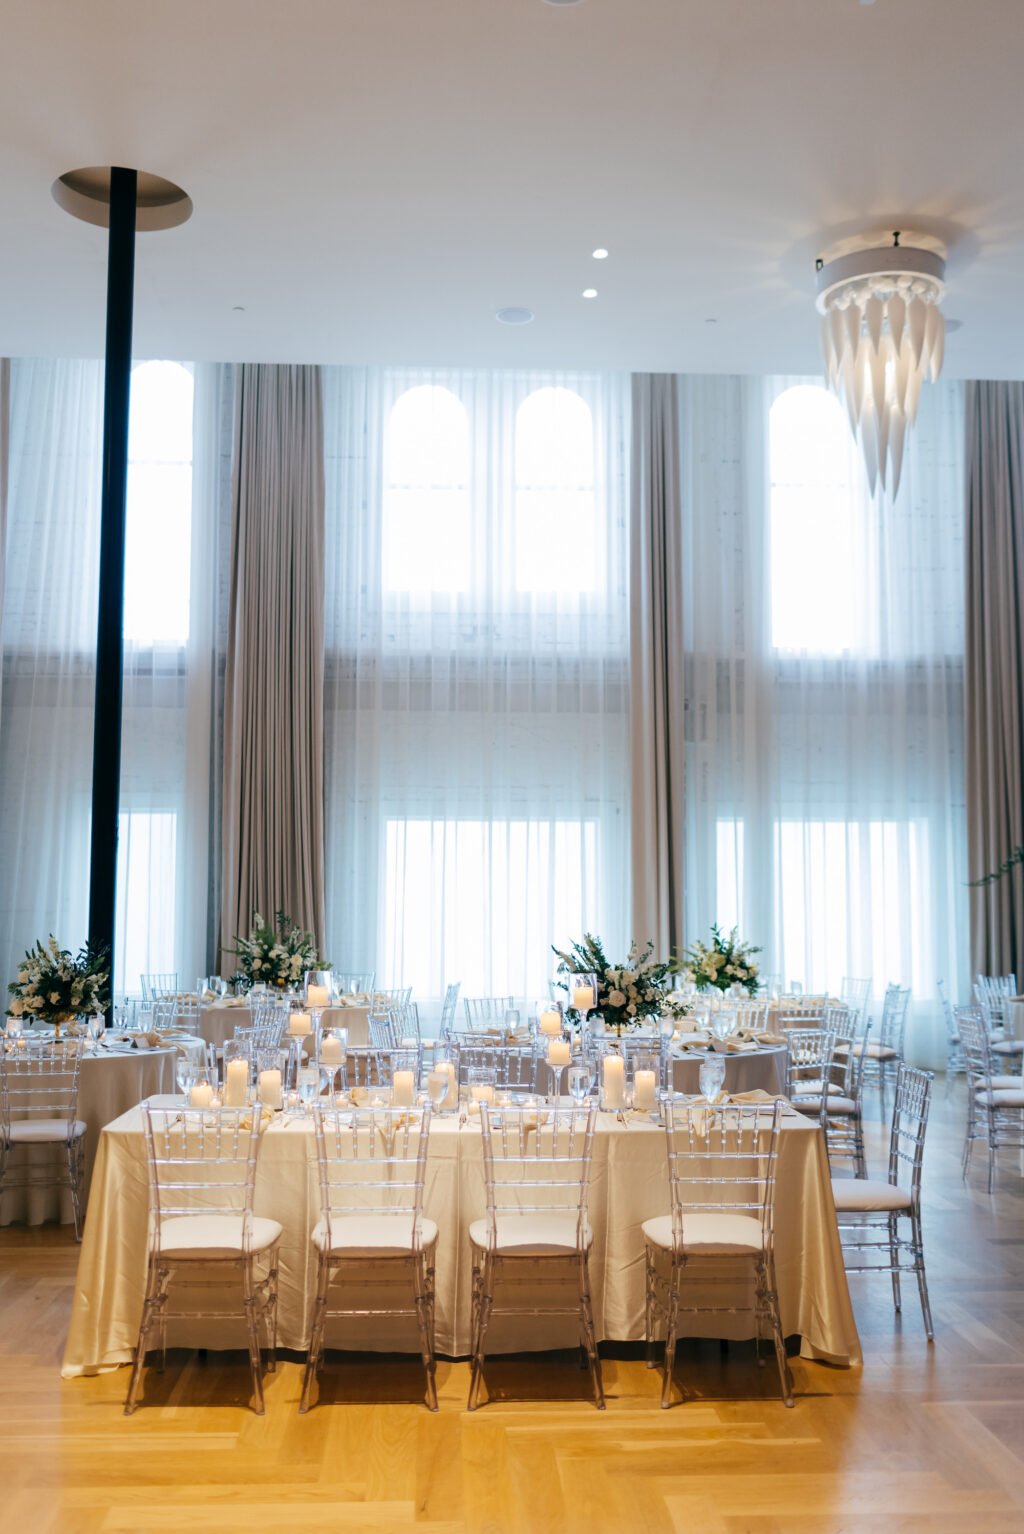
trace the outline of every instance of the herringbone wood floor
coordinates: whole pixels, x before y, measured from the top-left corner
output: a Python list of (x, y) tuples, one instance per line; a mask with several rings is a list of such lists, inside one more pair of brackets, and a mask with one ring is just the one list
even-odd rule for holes
[[(946, 1101), (939, 1081), (926, 1168), (926, 1244), (937, 1341), (926, 1346), (914, 1288), (906, 1286), (903, 1320), (893, 1315), (888, 1279), (851, 1278), (865, 1356), (863, 1370), (842, 1371), (794, 1360), (797, 1406), (787, 1412), (774, 1394), (774, 1371), (756, 1369), (747, 1350), (704, 1343), (681, 1348), (677, 1375), (692, 1397), (667, 1413), (658, 1408), (658, 1377), (635, 1358), (611, 1357), (604, 1364), (608, 1411), (595, 1412), (573, 1355), (494, 1363), (488, 1373), (493, 1402), (471, 1417), (464, 1412), (468, 1370), (463, 1363), (439, 1365), (440, 1413), (431, 1416), (420, 1404), (421, 1375), (410, 1359), (330, 1358), (318, 1407), (302, 1419), (296, 1413), (301, 1367), (286, 1361), (267, 1383), (267, 1414), (261, 1420), (247, 1409), (248, 1372), (241, 1354), (204, 1363), (194, 1355), (174, 1354), (165, 1375), (148, 1374), (144, 1404), (132, 1420), (121, 1416), (127, 1371), (65, 1383), (59, 1371), (78, 1250), (66, 1229), (0, 1231), (0, 1527), (14, 1534), (336, 1529), (457, 1534), (533, 1534), (647, 1530), (662, 1534), (844, 1534), (848, 1531), (926, 1531), (930, 1534), (1020, 1534), (1024, 1527), (1024, 1191), (1019, 1161), (1007, 1154), (994, 1198), (984, 1195), (981, 1163), (966, 1191), (958, 1172), (963, 1086)], [(884, 1172), (881, 1134), (873, 1124), (869, 1162), (875, 1176)]]

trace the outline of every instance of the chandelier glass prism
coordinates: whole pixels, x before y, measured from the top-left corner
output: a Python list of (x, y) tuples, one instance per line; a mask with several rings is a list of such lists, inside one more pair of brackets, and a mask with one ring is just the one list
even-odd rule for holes
[(899, 246), (897, 233), (893, 247), (858, 251), (818, 265), (817, 283), (822, 342), (827, 380), (846, 408), (850, 423), (864, 456), (871, 493), (887, 483), (892, 497), (898, 492), (906, 435), (916, 418), (923, 377), (936, 381), (942, 368), (945, 324), (939, 305), (945, 293), (945, 260), (933, 251)]

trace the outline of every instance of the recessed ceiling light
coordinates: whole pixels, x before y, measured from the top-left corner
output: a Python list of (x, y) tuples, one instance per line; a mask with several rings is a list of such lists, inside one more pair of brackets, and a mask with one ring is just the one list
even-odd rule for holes
[(244, 312), (244, 306), (240, 305), (234, 305), (233, 308), (233, 312), (237, 312), (239, 313)]
[(714, 325), (718, 323), (717, 318), (713, 317), (705, 318), (705, 325)]
[(593, 288), (588, 288), (583, 290), (582, 297), (586, 299), (595, 299), (598, 295), (597, 290)]
[(533, 321), (535, 313), (527, 308), (513, 306), (500, 309), (496, 314), (496, 318), (500, 323), (508, 325), (524, 325)]
[(544, 3), (554, 6), (568, 6), (582, 3), (582, 0), (544, 0)]
[(591, 252), (594, 259), (602, 260), (608, 257), (608, 250), (604, 248), (600, 247)]

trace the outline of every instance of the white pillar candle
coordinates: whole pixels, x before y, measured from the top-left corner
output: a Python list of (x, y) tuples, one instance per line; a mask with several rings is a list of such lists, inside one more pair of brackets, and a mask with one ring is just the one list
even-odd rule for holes
[(312, 1033), (312, 1021), (308, 1013), (302, 1012), (292, 1012), (289, 1017), (289, 1033), (294, 1037), (305, 1037)]
[(493, 1104), (495, 1096), (495, 1089), (493, 1085), (488, 1083), (479, 1083), (471, 1085), (470, 1091), (471, 1099), (478, 1103), (482, 1101)]
[(341, 1039), (332, 1034), (327, 1034), (322, 1039), (320, 1051), (320, 1059), (323, 1064), (334, 1066), (342, 1065), (344, 1058), (344, 1053)]
[(259, 1075), (259, 1097), (264, 1106), (270, 1109), (280, 1109), (282, 1105), (282, 1078), (280, 1069), (273, 1068), (261, 1071)]
[(205, 1082), (199, 1082), (192, 1087), (190, 1093), (190, 1107), (206, 1108), (211, 1105), (213, 1093), (211, 1085)]
[(604, 1106), (613, 1110), (623, 1110), (626, 1104), (625, 1091), (625, 1062), (620, 1056), (608, 1055), (602, 1060), (602, 1075)]
[(551, 1038), (548, 1043), (547, 1056), (547, 1064), (558, 1067), (568, 1065), (571, 1060), (571, 1049), (568, 1041), (560, 1038)]
[(449, 1060), (438, 1063), (436, 1069), (445, 1072), (448, 1078), (448, 1087), (440, 1106), (443, 1110), (452, 1111), (458, 1108), (458, 1085), (455, 1066), (453, 1062)]
[(243, 1059), (232, 1059), (227, 1062), (225, 1071), (224, 1094), (224, 1106), (229, 1107), (241, 1107), (246, 1105), (248, 1100), (249, 1072), (249, 1063)]
[(634, 1108), (643, 1112), (649, 1112), (654, 1110), (656, 1106), (656, 1079), (654, 1070), (644, 1069), (638, 1069), (634, 1076)]
[(543, 1034), (550, 1036), (560, 1034), (562, 1029), (562, 1018), (558, 1011), (546, 1011), (540, 1014), (540, 1029)]
[(575, 987), (574, 992), (573, 1005), (577, 1010), (586, 1011), (591, 1010), (595, 1004), (594, 988), (589, 985)]
[(392, 1102), (394, 1106), (412, 1106), (414, 1099), (414, 1092), (415, 1086), (414, 1073), (410, 1070), (395, 1070), (393, 1075)]
[(322, 1009), (328, 1007), (328, 987), (310, 984), (307, 988), (307, 994), (306, 998), (308, 1006)]

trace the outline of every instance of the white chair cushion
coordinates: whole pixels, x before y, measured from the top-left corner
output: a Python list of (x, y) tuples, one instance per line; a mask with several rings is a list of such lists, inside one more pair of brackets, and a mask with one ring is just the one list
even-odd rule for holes
[[(843, 1096), (836, 1096), (827, 1098), (827, 1111), (829, 1115), (844, 1116), (856, 1116), (859, 1110), (855, 1101)], [(821, 1098), (807, 1097), (801, 1095), (791, 1098), (793, 1107), (799, 1111), (809, 1114), (819, 1114), (821, 1110)]]
[(990, 1047), (992, 1053), (996, 1053), (1004, 1055), (1011, 1055), (1024, 1053), (1024, 1040), (1015, 1040), (1006, 1040), (992, 1043)]
[(899, 1058), (897, 1051), (890, 1046), (876, 1041), (868, 1040), (862, 1051), (868, 1058), (885, 1061)]
[[(174, 1217), (163, 1221), (160, 1228), (160, 1247), (163, 1255), (199, 1259), (237, 1258), (242, 1250), (243, 1219), (239, 1214), (202, 1214)], [(261, 1253), (275, 1244), (281, 1237), (282, 1227), (277, 1221), (255, 1216), (252, 1221), (252, 1251)]]
[[(798, 1095), (802, 1096), (806, 1095), (820, 1097), (822, 1088), (821, 1078), (798, 1081), (794, 1083), (794, 1097)], [(837, 1096), (842, 1095), (842, 1089), (834, 1083), (829, 1083), (827, 1090), (830, 1096)]]
[[(68, 1121), (63, 1119), (40, 1119), (13, 1120), (10, 1125), (10, 1143), (65, 1143), (68, 1139)], [(72, 1123), (70, 1138), (77, 1139), (84, 1135), (87, 1127), (84, 1122), (76, 1120)]]
[[(686, 1212), (683, 1216), (683, 1252), (692, 1255), (749, 1255), (761, 1253), (763, 1247), (762, 1227), (759, 1219), (749, 1215), (710, 1211), (706, 1212)], [(646, 1240), (666, 1251), (673, 1250), (672, 1218), (670, 1214), (643, 1221), (642, 1230)]]
[[(990, 1079), (990, 1085), (995, 1090), (1008, 1090), (1012, 1091), (1024, 1088), (1024, 1078), (1019, 1074), (1014, 1075), (993, 1075)], [(976, 1094), (983, 1094), (986, 1088), (982, 1086), (978, 1086), (974, 1089)]]
[[(574, 1213), (531, 1213), (522, 1215), (502, 1214), (497, 1217), (496, 1226), (497, 1240), (495, 1250), (503, 1255), (520, 1256), (537, 1256), (571, 1254), (577, 1252), (577, 1218)], [(470, 1240), (478, 1248), (489, 1249), (491, 1224), (488, 1218), (473, 1221), (469, 1230)], [(584, 1226), (582, 1236), (584, 1248), (589, 1248), (592, 1241), (592, 1232), (588, 1226)]]
[[(330, 1254), (352, 1258), (385, 1258), (412, 1254), (415, 1249), (412, 1215), (397, 1213), (338, 1216), (332, 1216), (330, 1224)], [(438, 1226), (425, 1217), (420, 1220), (420, 1250), (426, 1250), (437, 1244)], [(322, 1218), (313, 1229), (311, 1240), (321, 1253), (327, 1249), (327, 1222)]]
[(1024, 1086), (1020, 1085), (1014, 1090), (994, 1090), (988, 1094), (983, 1087), (976, 1090), (976, 1097), (979, 1103), (997, 1107), (1012, 1108), (1024, 1108)]
[(843, 1211), (886, 1211), (911, 1208), (911, 1198), (909, 1193), (884, 1181), (852, 1178), (832, 1180), (832, 1189), (836, 1209)]

